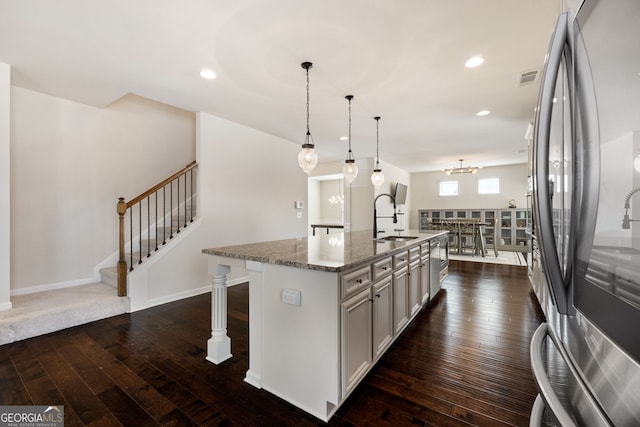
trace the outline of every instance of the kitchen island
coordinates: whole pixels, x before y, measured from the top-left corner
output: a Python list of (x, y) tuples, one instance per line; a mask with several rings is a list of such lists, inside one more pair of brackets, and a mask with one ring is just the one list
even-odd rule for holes
[(434, 298), (447, 268), (440, 265), (439, 242), (447, 239), (446, 232), (419, 232), (415, 230), (404, 231), (404, 237), (390, 236), (385, 239), (372, 239), (372, 230), (353, 232), (320, 233), (301, 238), (206, 249), (201, 252), (209, 256), (209, 271), (213, 278), (212, 305), (212, 335), (207, 344), (207, 360), (217, 364), (231, 357), (231, 341), (226, 332), (226, 276), (230, 270), (231, 259), (243, 259), (249, 275), (249, 369), (244, 380), (256, 387), (265, 389), (324, 421), (328, 420), (360, 381), (425, 304)]

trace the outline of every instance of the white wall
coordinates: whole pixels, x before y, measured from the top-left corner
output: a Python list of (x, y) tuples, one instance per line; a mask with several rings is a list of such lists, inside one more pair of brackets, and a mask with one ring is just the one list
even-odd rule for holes
[(344, 196), (343, 179), (339, 179), (337, 180), (328, 180), (320, 181), (321, 218), (322, 223), (327, 224), (343, 224), (343, 202), (339, 203), (332, 203), (328, 200), (332, 197)]
[[(202, 254), (202, 249), (207, 248), (307, 236), (307, 214), (305, 206), (301, 220), (297, 218), (294, 202), (298, 200), (307, 200), (307, 177), (297, 165), (297, 154), (299, 149), (295, 144), (244, 126), (204, 113), (197, 113), (197, 142), (199, 222), (172, 250), (165, 253), (162, 260), (129, 275), (129, 292), (132, 297), (132, 310), (137, 310), (187, 296), (210, 291), (211, 281), (207, 268), (208, 255)], [(248, 275), (242, 260), (232, 260), (228, 282), (233, 284), (246, 280)]]
[[(410, 174), (403, 170), (392, 165), (381, 162), (381, 167), (385, 176), (385, 181), (378, 190), (373, 186), (370, 179), (374, 165), (374, 159), (370, 158), (356, 159), (359, 170), (358, 177), (350, 184), (344, 184), (344, 221), (345, 229), (353, 231), (366, 230), (371, 230), (373, 226), (373, 203), (376, 196), (382, 193), (393, 194), (397, 182), (410, 186)], [(398, 216), (399, 222), (393, 225), (392, 220), (379, 219), (379, 228), (391, 231), (395, 228), (409, 229), (411, 198), (408, 193), (406, 204), (397, 210), (405, 214)], [(311, 174), (311, 176), (324, 176), (342, 173), (343, 162), (331, 162), (318, 165)], [(393, 205), (391, 199), (382, 196), (376, 204), (378, 215), (389, 216), (393, 213)], [(310, 182), (315, 181), (310, 178)]]
[[(413, 185), (411, 181), (411, 174), (404, 170), (384, 162), (380, 162), (381, 168), (385, 178), (383, 184), (377, 189), (375, 189), (375, 196), (385, 193), (394, 195), (396, 183), (400, 183), (408, 186), (408, 191), (405, 205), (397, 205), (398, 218), (398, 222), (394, 224), (392, 220), (383, 218), (378, 220), (378, 229), (385, 229), (388, 235), (395, 229), (401, 229), (418, 228), (416, 227), (411, 227), (411, 209), (412, 201), (410, 191)], [(377, 200), (376, 207), (378, 216), (389, 216), (393, 214), (393, 203), (391, 199), (384, 196)], [(369, 185), (374, 188), (371, 184), (370, 177), (373, 169), (368, 174)], [(369, 228), (373, 227), (370, 224)]]
[(97, 108), (13, 86), (11, 90), (11, 285), (12, 295), (94, 281), (95, 277), (94, 267), (116, 251), (118, 246), (116, 203), (119, 196), (130, 199), (183, 167), (195, 158), (195, 114), (133, 95), (126, 96), (104, 109)]
[[(453, 175), (449, 176), (440, 171), (436, 172), (415, 173), (411, 174), (411, 184), (408, 191), (411, 196), (411, 228), (418, 228), (418, 217), (417, 213), (419, 209), (483, 209), (506, 208), (510, 199), (515, 199), (517, 207), (527, 207), (526, 192), (527, 187), (528, 165), (524, 164), (482, 168), (475, 174)], [(477, 195), (477, 179), (482, 178), (490, 178), (495, 177), (500, 178), (500, 194), (494, 195)], [(459, 184), (459, 195), (451, 197), (439, 197), (439, 181), (457, 180)]]
[(10, 107), (11, 97), (10, 74), (10, 66), (4, 63), (0, 63), (0, 311), (9, 309), (13, 306), (10, 301), (11, 274), (10, 267), (11, 250), (10, 241), (10, 153)]
[(350, 231), (366, 230), (372, 228), (372, 223), (374, 192), (374, 188), (369, 179), (373, 169), (373, 163), (372, 159), (357, 159), (356, 163), (359, 169), (358, 177), (350, 184), (345, 184), (345, 223), (350, 225)]
[(312, 179), (308, 179), (308, 192), (307, 201), (303, 200), (305, 203), (305, 207), (307, 210), (308, 216), (308, 220), (309, 224), (316, 224), (321, 222), (322, 218), (322, 210), (321, 189), (321, 182), (323, 181)]
[(208, 247), (307, 236), (307, 213), (305, 208), (301, 219), (296, 218), (295, 200), (307, 201), (307, 176), (297, 165), (297, 154), (299, 147), (287, 141), (241, 125), (204, 113), (199, 113), (199, 146), (201, 214), (207, 228), (212, 233), (208, 238)]

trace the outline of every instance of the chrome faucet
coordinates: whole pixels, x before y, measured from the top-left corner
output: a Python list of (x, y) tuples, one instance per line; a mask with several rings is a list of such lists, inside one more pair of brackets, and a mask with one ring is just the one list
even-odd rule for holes
[(640, 220), (636, 220), (632, 219), (629, 218), (628, 211), (630, 208), (630, 200), (632, 195), (639, 191), (640, 191), (640, 187), (637, 187), (627, 194), (624, 205), (625, 213), (623, 219), (622, 228), (625, 229), (630, 229), (631, 224), (629, 223), (631, 222), (635, 222), (640, 221)]
[[(387, 193), (383, 193), (379, 195), (374, 199), (373, 208), (373, 237), (376, 238), (378, 233), (377, 226), (377, 218), (392, 218), (394, 223), (398, 222), (396, 210), (396, 202), (394, 196)], [(376, 204), (377, 200), (382, 196), (386, 196), (390, 198), (393, 202), (393, 216), (382, 216), (378, 217), (377, 215)]]

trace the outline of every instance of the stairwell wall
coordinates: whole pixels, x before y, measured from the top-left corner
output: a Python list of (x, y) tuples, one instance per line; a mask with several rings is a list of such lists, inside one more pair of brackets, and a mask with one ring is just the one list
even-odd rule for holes
[(11, 86), (11, 294), (16, 295), (98, 281), (93, 268), (118, 248), (116, 203), (119, 196), (130, 199), (185, 166), (195, 158), (195, 114), (190, 112), (133, 95), (126, 95), (105, 108), (98, 108), (14, 86)]
[[(131, 296), (131, 310), (134, 311), (211, 290), (211, 278), (207, 267), (210, 256), (201, 253), (202, 249), (207, 248), (305, 236), (308, 231), (306, 205), (301, 219), (296, 218), (295, 200), (307, 201), (307, 177), (297, 165), (298, 146), (290, 142), (254, 129), (204, 113), (197, 113), (197, 122), (198, 202), (199, 222), (193, 230), (170, 250), (162, 254), (162, 260), (129, 274), (129, 292)], [(248, 274), (244, 266), (244, 261), (230, 260), (231, 271), (228, 277), (228, 284), (242, 283), (248, 279)]]

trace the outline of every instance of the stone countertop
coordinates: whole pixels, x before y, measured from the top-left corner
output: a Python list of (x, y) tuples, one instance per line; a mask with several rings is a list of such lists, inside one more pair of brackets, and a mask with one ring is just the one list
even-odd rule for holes
[(405, 236), (417, 236), (416, 239), (404, 241), (386, 241), (372, 238), (372, 230), (351, 232), (318, 233), (314, 236), (230, 246), (203, 249), (202, 253), (209, 255), (248, 260), (307, 269), (335, 272), (342, 272), (359, 266), (368, 264), (377, 259), (397, 253), (447, 233), (446, 231), (438, 231), (420, 232), (416, 230), (406, 230), (401, 234)]

